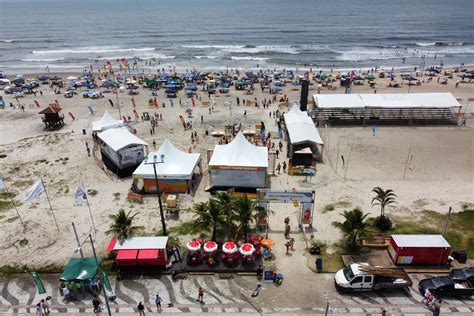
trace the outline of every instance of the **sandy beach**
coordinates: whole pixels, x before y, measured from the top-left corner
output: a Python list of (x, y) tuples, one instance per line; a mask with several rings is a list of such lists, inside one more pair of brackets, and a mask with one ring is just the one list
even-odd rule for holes
[[(15, 193), (18, 210), (26, 225), (24, 230), (13, 207), (0, 212), (2, 265), (38, 267), (63, 265), (74, 254), (75, 240), (70, 223), (74, 221), (81, 236), (92, 230), (87, 205), (74, 205), (73, 195), (81, 180), (87, 189), (97, 191), (96, 196), (90, 196), (90, 204), (97, 230), (93, 232), (100, 255), (104, 255), (110, 237), (104, 234), (110, 223), (108, 216), (120, 209), (138, 211), (137, 224), (145, 226), (145, 235), (160, 231), (159, 211), (155, 196), (146, 197), (143, 205), (127, 202), (126, 196), (132, 182), (131, 178), (119, 179), (110, 177), (101, 170), (93, 157), (88, 157), (85, 142), (91, 143), (91, 124), (108, 111), (115, 118), (119, 118), (118, 109), (111, 107), (107, 99), (115, 100), (115, 95), (104, 93), (104, 98), (95, 100), (82, 98), (81, 93), (69, 99), (54, 94), (47, 84), (39, 87), (43, 95), (26, 95), (18, 100), (25, 108), (24, 113), (12, 97), (0, 91), (7, 105), (0, 113), (0, 172), (10, 190)], [(378, 126), (374, 137), (369, 128), (363, 126), (320, 128), (319, 132), (326, 144), (324, 162), (317, 167), (317, 175), (308, 182), (302, 177), (282, 174), (271, 176), (271, 189), (311, 189), (316, 191), (315, 219), (315, 239), (331, 243), (339, 240), (339, 232), (329, 223), (340, 218), (340, 209), (323, 213), (324, 205), (345, 200), (350, 207), (360, 206), (364, 211), (376, 216), (379, 210), (370, 206), (372, 187), (379, 186), (393, 189), (398, 195), (398, 204), (386, 213), (409, 218), (416, 218), (419, 211), (426, 209), (445, 213), (451, 205), (454, 211), (460, 211), (462, 203), (474, 203), (474, 144), (473, 119), (468, 119), (466, 127), (450, 126)], [(154, 135), (150, 135), (150, 122), (133, 122), (137, 135), (148, 143), (150, 151), (154, 150), (152, 142), (156, 141), (157, 149), (166, 138), (183, 151), (191, 147), (190, 131), (184, 131), (178, 117), (185, 114), (185, 107), (179, 105), (179, 99), (193, 109), (193, 131), (197, 131), (200, 140), (192, 150), (201, 154), (205, 163), (206, 151), (214, 147), (216, 140), (205, 137), (205, 130), (222, 129), (227, 122), (241, 122), (245, 129), (263, 120), (273, 136), (278, 134), (275, 120), (268, 113), (277, 109), (277, 102), (268, 109), (235, 105), (236, 96), (243, 100), (256, 98), (261, 101), (270, 97), (268, 92), (262, 93), (257, 86), (254, 95), (247, 96), (231, 87), (230, 93), (211, 96), (212, 112), (199, 101), (194, 108), (184, 91), (180, 91), (172, 108), (162, 89), (158, 92), (158, 109), (148, 107), (150, 91), (141, 87), (135, 98), (138, 112), (160, 113), (163, 117)], [(43, 107), (57, 99), (63, 109), (66, 125), (57, 132), (46, 132), (38, 108), (32, 104), (36, 99)], [(457, 98), (474, 97), (474, 83), (462, 83), (456, 88), (454, 79), (445, 84), (432, 82), (410, 87), (410, 92), (450, 92)], [(188, 210), (194, 202), (205, 201), (210, 196), (204, 190), (208, 183), (208, 176), (206, 171), (195, 196), (182, 198), (180, 220), (169, 219), (168, 223), (171, 227), (192, 219), (192, 215)], [(32, 202), (23, 202), (24, 191), (39, 178), (43, 178), (60, 230), (56, 229), (45, 195)], [(270, 228), (282, 230), (283, 218), (290, 214), (293, 223), (297, 222), (298, 209), (290, 205), (281, 204), (271, 206)], [(396, 89), (386, 87), (386, 79), (377, 79), (376, 93), (408, 93), (408, 85)], [(124, 104), (122, 115), (133, 117), (131, 96), (119, 92), (119, 98)], [(286, 85), (283, 89), (291, 104), (300, 98), (300, 88)], [(336, 155), (348, 155), (352, 145), (352, 151), (347, 173)], [(374, 93), (374, 89), (365, 85), (352, 87), (352, 93)], [(344, 93), (344, 89), (339, 87), (335, 90), (321, 89), (321, 93)], [(462, 106), (462, 112), (474, 112), (474, 104)], [(198, 97), (208, 101), (207, 93), (198, 90)], [(224, 107), (224, 101), (232, 101), (232, 118), (229, 107)], [(405, 167), (409, 151), (412, 156), (406, 172)], [(310, 94), (317, 93), (317, 85), (311, 85)], [(88, 114), (88, 105), (94, 109), (94, 115)], [(68, 116), (69, 111), (76, 117), (75, 122)], [(180, 236), (183, 243), (191, 236)], [(72, 74), (60, 73), (61, 78), (65, 78)], [(10, 102), (15, 103), (15, 109), (9, 106)], [(86, 129), (87, 135), (82, 135), (82, 129)], [(167, 107), (160, 107), (163, 101)]]

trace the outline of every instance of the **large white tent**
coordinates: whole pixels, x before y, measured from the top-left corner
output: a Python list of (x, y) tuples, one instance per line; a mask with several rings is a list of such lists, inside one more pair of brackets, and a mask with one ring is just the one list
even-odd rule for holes
[(122, 120), (117, 120), (115, 119), (106, 111), (100, 120), (96, 121), (92, 123), (92, 130), (95, 132), (100, 132), (110, 128), (124, 126), (124, 124)]
[(298, 144), (306, 142), (312, 142), (320, 145), (324, 144), (316, 128), (314, 123), (305, 111), (301, 111), (297, 105), (294, 105), (288, 113), (284, 114), (285, 124), (288, 131), (289, 139), (291, 144)]
[(268, 149), (265, 147), (256, 146), (250, 143), (240, 131), (235, 138), (228, 144), (222, 145), (216, 145), (215, 149), (209, 162), (209, 166), (211, 182), (212, 187), (246, 187), (255, 188), (266, 187), (267, 181), (268, 155)]
[(168, 192), (186, 192), (191, 191), (193, 185), (192, 181), (195, 180), (195, 175), (199, 166), (201, 157), (199, 153), (189, 153), (179, 150), (166, 139), (159, 149), (155, 152), (149, 154), (146, 160), (143, 161), (133, 174), (134, 179), (143, 179), (143, 188), (145, 192), (156, 192), (156, 188), (155, 175), (152, 163), (155, 155), (160, 162), (163, 156), (163, 162), (155, 164), (156, 172), (159, 183), (160, 190)]
[(119, 128), (114, 128), (108, 129), (98, 134), (97, 137), (101, 140), (100, 147), (103, 161), (106, 166), (120, 176), (128, 176), (133, 172), (134, 168), (140, 164), (144, 158), (147, 152), (147, 143), (133, 134), (125, 127), (121, 127)]

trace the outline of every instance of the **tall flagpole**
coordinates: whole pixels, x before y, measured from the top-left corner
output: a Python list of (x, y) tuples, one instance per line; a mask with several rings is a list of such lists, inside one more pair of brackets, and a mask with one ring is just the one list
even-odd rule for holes
[[(89, 202), (89, 200), (87, 194), (86, 195), (86, 201), (90, 215), (91, 220), (94, 230), (95, 234), (97, 232), (93, 218), (90, 205)], [(85, 191), (85, 188), (82, 182), (81, 183), (81, 184)]]
[(41, 177), (40, 179), (42, 184), (45, 192), (46, 198), (47, 196), (48, 203), (50, 207), (51, 212), (56, 226), (58, 231), (60, 231), (55, 215), (52, 207), (50, 201), (49, 196), (48, 196), (46, 188), (42, 179)]
[(26, 227), (22, 219), (15, 203), (12, 197), (10, 192), (7, 187), (5, 181), (4, 182), (3, 181), (4, 185), (4, 186), (7, 193), (10, 199), (12, 204), (13, 204), (17, 214), (21, 222), (24, 229), (26, 229)]

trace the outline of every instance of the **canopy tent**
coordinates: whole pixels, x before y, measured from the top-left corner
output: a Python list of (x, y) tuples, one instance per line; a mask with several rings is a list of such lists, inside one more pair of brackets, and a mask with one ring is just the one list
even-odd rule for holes
[(126, 177), (131, 175), (138, 165), (142, 162), (148, 151), (147, 148), (147, 143), (133, 134), (126, 127), (120, 127), (118, 128), (110, 128), (98, 134), (97, 137), (101, 140), (100, 145), (102, 160), (106, 167), (114, 172), (120, 177)]
[(107, 248), (107, 251), (116, 251), (115, 259), (119, 267), (126, 266), (166, 266), (170, 263), (167, 257), (167, 251), (168, 237), (165, 236), (161, 237), (131, 237), (123, 241), (123, 243), (119, 243), (116, 239), (111, 240)]
[(199, 153), (189, 153), (179, 150), (166, 139), (157, 152), (150, 154), (139, 166), (133, 173), (134, 179), (142, 178), (144, 192), (156, 192), (156, 186), (154, 169), (153, 164), (149, 164), (148, 161), (153, 161), (154, 155), (159, 159), (163, 158), (163, 163), (155, 164), (156, 172), (159, 183), (160, 190), (168, 192), (173, 192), (182, 193), (192, 191), (196, 172), (199, 165), (201, 157)]
[(109, 128), (124, 126), (124, 124), (122, 120), (117, 120), (115, 119), (106, 111), (103, 115), (101, 119), (92, 123), (92, 129), (94, 132), (98, 132), (103, 131)]
[[(324, 144), (317, 130), (313, 121), (306, 112), (300, 110), (300, 108), (295, 104), (289, 112), (284, 115), (286, 129), (289, 147), (289, 151), (288, 152), (290, 160), (290, 165), (295, 166), (299, 165), (310, 166), (314, 165), (312, 159), (301, 159), (300, 155), (295, 155), (295, 153), (302, 149), (309, 148), (314, 155), (316, 160), (321, 160)], [(317, 145), (321, 145), (321, 150), (318, 149)]]
[(449, 122), (447, 123), (457, 122), (452, 109), (460, 106), (458, 102), (451, 93), (411, 93), (409, 94), (341, 94), (323, 95), (317, 94), (313, 96), (316, 104), (315, 110), (318, 120), (329, 120), (334, 123), (357, 120), (364, 122), (368, 119), (373, 120), (390, 120), (394, 121), (407, 120), (413, 125), (414, 120), (424, 121)]
[(262, 147), (256, 146), (250, 143), (240, 131), (235, 138), (228, 144), (224, 145), (216, 145), (215, 149), (209, 162), (209, 165), (212, 187), (238, 187), (255, 188), (266, 187), (267, 183), (266, 177), (268, 165), (268, 151), (266, 147)]
[[(71, 258), (69, 262), (61, 275), (60, 280), (66, 282), (79, 280), (82, 281), (86, 281), (94, 279), (98, 271), (98, 267), (95, 258)], [(98, 259), (99, 263), (100, 265), (100, 259)]]

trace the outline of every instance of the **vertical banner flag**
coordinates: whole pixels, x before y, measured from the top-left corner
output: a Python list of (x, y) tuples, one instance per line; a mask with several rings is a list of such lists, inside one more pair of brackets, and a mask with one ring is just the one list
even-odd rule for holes
[(133, 108), (135, 109), (136, 107), (136, 103), (134, 98), (132, 97), (131, 101), (132, 101)]
[(45, 294), (46, 292), (45, 288), (42, 282), (42, 281), (36, 271), (29, 270), (29, 272), (32, 276), (36, 284), (38, 290), (38, 294)]
[(156, 98), (154, 99), (153, 100), (153, 106), (156, 108), (158, 108), (158, 103)]
[(45, 189), (42, 180), (40, 179), (28, 189), (25, 196), (24, 201), (30, 201), (37, 198), (42, 195), (45, 191)]
[(5, 182), (4, 184), (4, 179), (1, 175), (0, 177), (0, 190), (2, 189), (6, 189)]
[(192, 100), (192, 106), (195, 107), (195, 100), (193, 96), (191, 102)]
[(78, 187), (76, 191), (74, 199), (76, 204), (80, 204), (85, 201), (87, 201), (87, 194), (84, 187), (82, 183), (78, 186)]
[(35, 105), (39, 108), (40, 108), (40, 105), (38, 101), (36, 100), (34, 100)]

